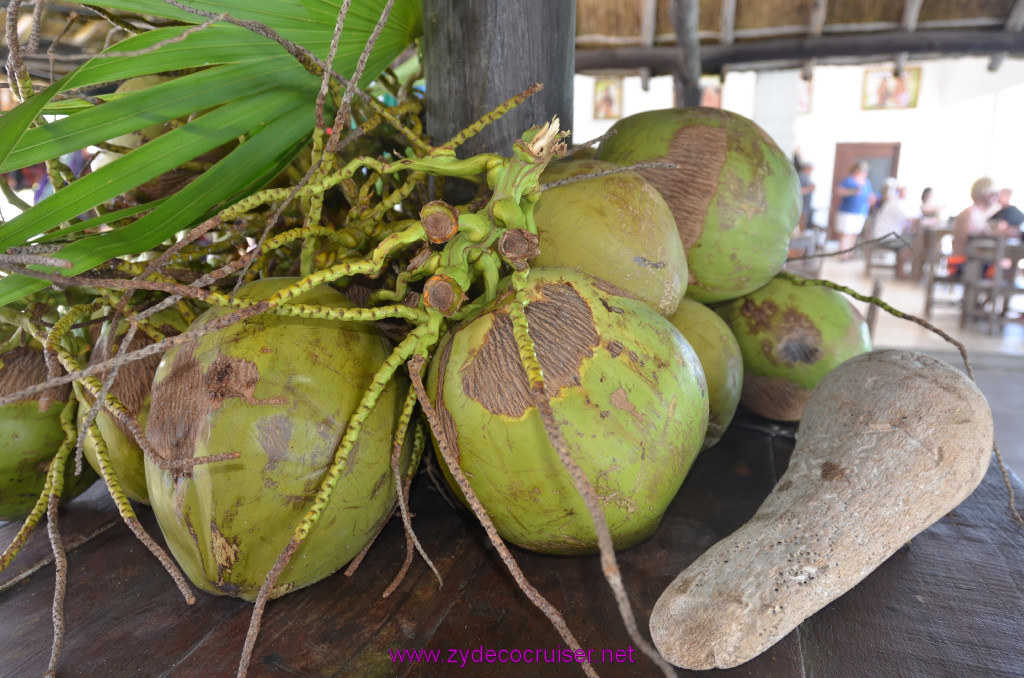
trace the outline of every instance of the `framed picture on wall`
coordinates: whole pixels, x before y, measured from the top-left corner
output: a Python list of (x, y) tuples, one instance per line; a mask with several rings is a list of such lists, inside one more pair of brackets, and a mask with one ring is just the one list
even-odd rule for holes
[(622, 116), (623, 81), (621, 77), (603, 77), (595, 80), (594, 99), (594, 119), (616, 119)]
[(921, 66), (911, 66), (905, 68), (903, 74), (895, 77), (891, 69), (881, 68), (865, 69), (862, 94), (862, 110), (904, 109), (915, 108), (917, 104), (921, 78)]

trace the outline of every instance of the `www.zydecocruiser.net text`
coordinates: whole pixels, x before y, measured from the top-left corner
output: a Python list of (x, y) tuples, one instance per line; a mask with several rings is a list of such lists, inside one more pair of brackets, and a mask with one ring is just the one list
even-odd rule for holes
[(566, 664), (570, 663), (613, 664), (636, 663), (635, 649), (633, 647), (613, 649), (582, 649), (574, 650), (560, 646), (553, 648), (487, 648), (480, 646), (472, 649), (455, 648), (433, 649), (389, 649), (388, 654), (392, 663), (445, 664), (461, 667), (465, 667), (470, 664), (496, 664), (500, 663), (527, 664)]

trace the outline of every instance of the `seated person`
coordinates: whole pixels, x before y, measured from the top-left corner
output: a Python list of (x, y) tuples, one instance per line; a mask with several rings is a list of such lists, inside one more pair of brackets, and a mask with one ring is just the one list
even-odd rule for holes
[(932, 187), (928, 187), (923, 190), (921, 197), (921, 204), (919, 208), (920, 215), (919, 222), (929, 227), (937, 226), (941, 220), (942, 207), (934, 201), (934, 195)]
[(947, 259), (950, 276), (960, 274), (967, 255), (967, 246), (969, 238), (980, 235), (992, 235), (988, 222), (988, 216), (996, 200), (997, 193), (993, 179), (983, 176), (972, 184), (970, 193), (972, 201), (971, 205), (958, 214), (953, 223), (953, 239), (951, 256)]
[(1010, 203), (1012, 195), (1012, 190), (1008, 188), (1000, 189), (997, 199), (996, 211), (989, 219), (996, 233), (1010, 237), (1020, 238), (1022, 227), (1024, 223), (1024, 212)]

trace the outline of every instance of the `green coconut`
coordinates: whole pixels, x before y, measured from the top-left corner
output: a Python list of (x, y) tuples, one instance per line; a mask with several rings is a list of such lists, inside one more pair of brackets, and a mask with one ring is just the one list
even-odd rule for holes
[[(564, 266), (580, 270), (608, 281), (637, 297), (664, 316), (674, 312), (686, 289), (688, 271), (686, 258), (671, 210), (657, 190), (637, 172), (628, 171), (592, 178), (544, 190), (536, 205), (534, 215), (538, 230), (540, 254), (531, 261), (531, 266)], [(544, 171), (541, 182), (551, 183), (576, 176), (617, 169), (615, 164), (594, 160), (571, 160), (552, 163)]]
[[(23, 519), (32, 509), (44, 488), (49, 464), (66, 438), (60, 422), (61, 413), (70, 396), (70, 387), (64, 386), (0, 407), (0, 521)], [(47, 371), (41, 347), (26, 345), (11, 349), (0, 355), (0, 397), (5, 397), (46, 380)], [(61, 503), (65, 503), (85, 490), (96, 480), (97, 475), (86, 466), (80, 476), (74, 476), (75, 466), (72, 454), (66, 466)]]
[(778, 276), (764, 287), (744, 297), (713, 307), (729, 326), (738, 341), (743, 358), (744, 372), (741, 403), (755, 413), (774, 420), (797, 421), (802, 417), (803, 408), (811, 391), (828, 372), (848, 359), (871, 350), (868, 328), (862, 316), (841, 293), (821, 285), (800, 285)]
[[(110, 462), (122, 488), (130, 499), (149, 505), (143, 451), (124, 423), (104, 409), (99, 409), (95, 420), (110, 457)], [(123, 365), (118, 371), (110, 392), (122, 402), (144, 430), (150, 410), (152, 380), (160, 360), (159, 354)], [(186, 324), (180, 313), (172, 308), (153, 315), (151, 322), (165, 334), (176, 335), (185, 329)], [(117, 344), (109, 348), (110, 326), (108, 322), (103, 328), (88, 362), (91, 366), (106, 359), (117, 353)], [(82, 425), (94, 400), (77, 381), (73, 387), (81, 405), (78, 412), (78, 426)], [(90, 466), (99, 473), (99, 464), (95, 447), (90, 436), (83, 441), (84, 455)], [(134, 336), (130, 350), (137, 350), (154, 343), (144, 332), (138, 331)], [(127, 331), (128, 323), (120, 323), (118, 335), (118, 344)], [(104, 373), (97, 376), (103, 380)]]
[[(193, 584), (212, 593), (254, 600), (269, 571), (308, 510), (360, 399), (391, 350), (373, 325), (262, 314), (171, 349), (161, 361), (154, 378), (147, 434), (161, 460), (179, 463), (206, 456), (239, 453), (239, 459), (200, 464), (185, 472), (168, 470), (146, 457), (146, 477), (151, 504), (171, 552)], [(390, 465), (393, 437), (408, 385), (397, 376), (383, 391), (364, 424), (326, 508), (277, 581), (272, 597), (316, 582), (341, 568), (367, 545), (390, 514), (397, 498)], [(352, 307), (341, 294), (323, 285), (298, 297), (296, 302), (338, 308)], [(237, 292), (242, 299), (263, 300), (293, 280), (270, 278), (246, 285)], [(230, 311), (213, 307), (198, 318), (192, 327), (201, 327)], [(403, 474), (410, 464), (408, 447), (400, 460)]]
[(678, 108), (640, 113), (620, 120), (613, 127), (615, 134), (600, 145), (597, 158), (625, 165), (648, 161), (667, 161), (677, 165), (677, 169), (657, 168), (639, 170), (662, 193), (673, 212), (689, 263), (687, 295), (705, 304), (740, 297), (764, 285), (782, 269), (787, 256), (790, 236), (798, 221), (802, 203), (798, 177), (789, 159), (762, 129), (745, 117), (716, 108)]
[(732, 420), (740, 401), (743, 382), (743, 359), (738, 342), (727, 324), (710, 308), (690, 298), (683, 298), (676, 312), (667, 318), (683, 335), (693, 348), (699, 358), (707, 381), (710, 413), (708, 427), (702, 449), (710, 448), (719, 442)]
[[(561, 425), (569, 451), (591, 482), (600, 498), (616, 548), (627, 548), (652, 534), (679, 488), (701, 446), (709, 417), (707, 389), (698, 358), (679, 331), (651, 308), (605, 282), (568, 268), (530, 269), (526, 312), (554, 415)], [(594, 553), (598, 543), (588, 510), (547, 437), (518, 356), (509, 313), (510, 295), (504, 296), (494, 307), (457, 327), (441, 341), (429, 368), (427, 387), (446, 434), (469, 481), (502, 538), (527, 549), (550, 554)], [(438, 458), (451, 486), (461, 496), (444, 460)]]

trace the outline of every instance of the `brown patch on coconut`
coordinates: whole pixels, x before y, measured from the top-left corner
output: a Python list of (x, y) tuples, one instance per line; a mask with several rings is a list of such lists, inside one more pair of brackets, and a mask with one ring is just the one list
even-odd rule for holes
[(748, 298), (744, 300), (739, 312), (747, 321), (750, 333), (753, 334), (763, 331), (767, 331), (772, 325), (773, 320), (777, 314), (778, 308), (774, 302), (768, 301), (759, 304)]
[[(37, 384), (47, 379), (47, 369), (42, 351), (28, 346), (19, 346), (0, 355), (0, 397), (5, 397)], [(49, 389), (38, 395), (27, 396), (18, 402), (38, 400), (41, 411), (46, 411), (54, 401), (66, 402), (70, 395), (70, 384)]]
[(644, 418), (629, 399), (629, 395), (624, 388), (620, 387), (610, 395), (610, 403), (614, 406), (630, 414), (640, 425), (644, 425)]
[(705, 215), (718, 189), (719, 176), (727, 158), (727, 131), (722, 128), (698, 125), (681, 128), (674, 136), (669, 146), (669, 151), (663, 159), (677, 165), (677, 169), (657, 168), (640, 170), (641, 174), (660, 191), (673, 212), (684, 247), (687, 252), (695, 244), (703, 231)]
[(169, 373), (152, 387), (152, 399), (154, 404), (147, 425), (147, 436), (158, 456), (167, 461), (184, 461), (193, 458), (196, 433), (201, 421), (212, 408), (208, 393), (203, 389), (202, 368), (194, 359), (195, 341), (182, 346), (172, 363)]
[(783, 312), (778, 319), (778, 335), (780, 339), (776, 353), (786, 364), (793, 365), (798, 363), (812, 364), (818, 361), (824, 354), (821, 348), (822, 338), (820, 330), (806, 315), (795, 309), (790, 308)]
[(639, 300), (637, 296), (619, 287), (612, 283), (597, 277), (593, 276), (593, 284), (595, 288), (609, 295), (623, 297), (636, 300)]
[[(590, 307), (572, 286), (564, 283), (551, 283), (537, 286), (541, 298), (526, 305), (526, 314), (538, 358), (546, 379), (545, 392), (549, 399), (556, 397), (563, 387), (579, 386), (581, 363), (592, 356), (600, 340)], [(498, 310), (491, 313), (492, 324), (479, 348), (467, 364), (462, 380), (464, 392), (492, 413), (518, 418), (535, 405), (526, 373), (521, 363), (512, 328), (512, 321), (507, 311)]]
[(253, 362), (221, 355), (206, 370), (192, 357), (197, 346), (194, 341), (182, 346), (177, 355), (173, 358), (169, 372), (152, 386), (152, 401), (161, 405), (152, 408), (147, 426), (147, 435), (155, 451), (162, 459), (173, 462), (186, 462), (194, 457), (196, 435), (204, 419), (214, 412), (229, 398), (240, 398), (251, 404), (262, 404), (254, 398), (255, 388), (260, 379), (259, 371)]
[(744, 375), (740, 401), (754, 413), (767, 418), (779, 421), (800, 421), (804, 406), (811, 392), (781, 377), (767, 377), (749, 373)]

